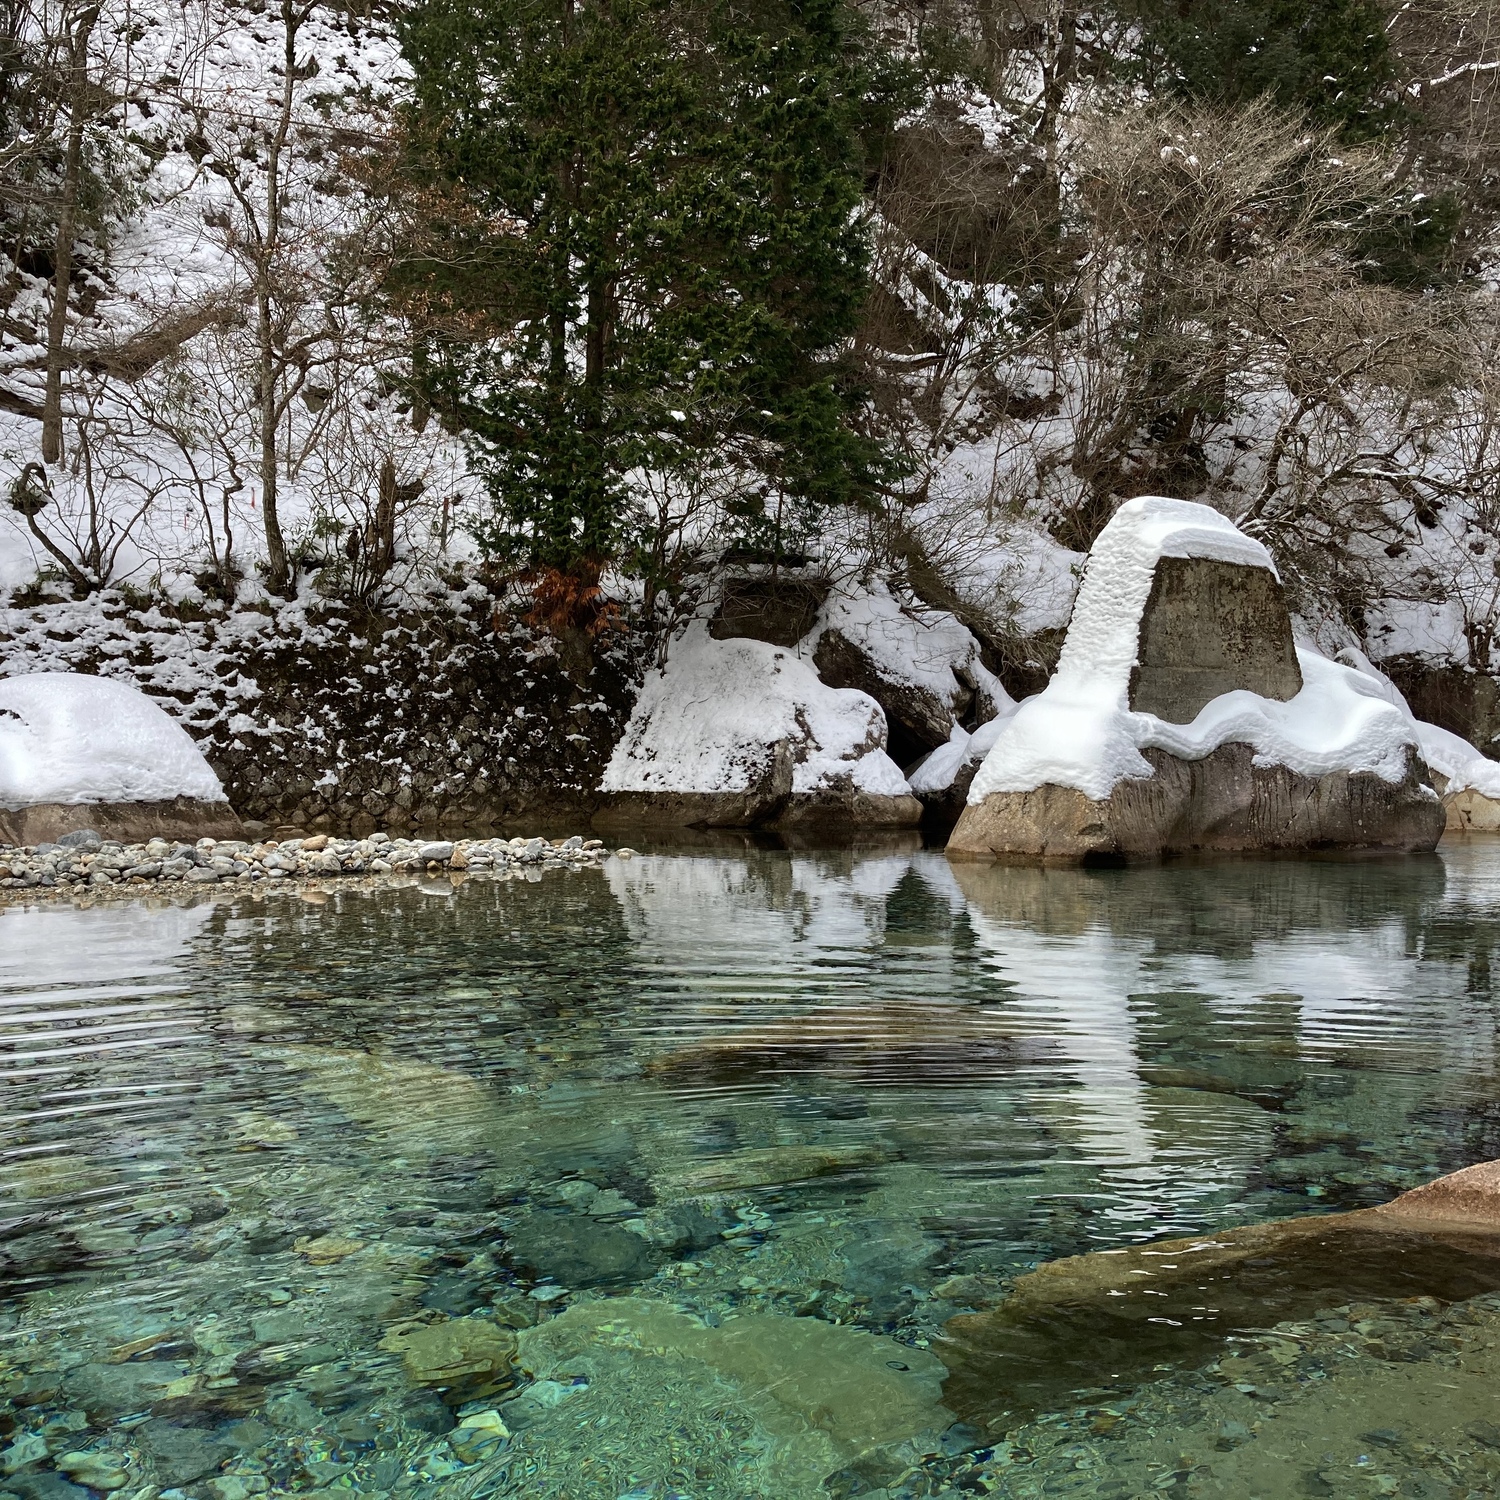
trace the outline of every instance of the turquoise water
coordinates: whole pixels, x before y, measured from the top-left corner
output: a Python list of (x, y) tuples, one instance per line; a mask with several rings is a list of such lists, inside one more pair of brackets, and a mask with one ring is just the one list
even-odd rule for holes
[(1500, 934), (1500, 845), (1475, 841), (1424, 859), (1224, 863), (1096, 872), (953, 868), (936, 852), (694, 851), (524, 879), (21, 909), (0, 913), (5, 1131), (0, 1206), (0, 1492), (28, 1500), (220, 1500), (303, 1492), (452, 1496), (652, 1497), (1492, 1493), (1500, 1462), (1500, 1262), (1482, 1246), (1301, 1252), (1164, 1294), (1159, 1315), (1106, 1301), (1087, 1260), (1063, 1302), (1015, 1316), (1014, 1283), (1040, 1263), (1239, 1225), (1372, 1206), (1445, 1171), (1500, 1154), (1493, 949)]

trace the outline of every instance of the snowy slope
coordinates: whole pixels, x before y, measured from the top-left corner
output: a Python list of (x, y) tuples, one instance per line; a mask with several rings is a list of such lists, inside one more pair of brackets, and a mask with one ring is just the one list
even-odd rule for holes
[[(282, 101), (286, 41), (279, 9), (227, 0), (198, 0), (182, 7), (105, 7), (91, 39), (90, 74), (128, 101), (90, 125), (88, 149), (122, 188), (100, 225), (83, 234), (67, 340), (73, 356), (65, 384), (64, 463), (50, 469), (51, 499), (37, 523), (87, 574), (187, 594), (208, 562), (229, 557), (252, 581), (264, 548), (258, 439), (253, 246), (265, 229), (268, 151)], [(476, 492), (461, 443), (432, 424), (418, 433), (387, 379), (404, 359), (399, 327), (367, 314), (377, 214), (352, 168), (354, 157), (385, 128), (404, 70), (389, 18), (315, 6), (296, 36), (290, 126), (281, 162), (283, 228), (272, 272), (279, 347), (293, 351), (281, 374), (289, 403), (279, 425), (281, 520), (293, 550), (338, 556), (342, 538), (367, 526), (382, 462), (393, 459), (401, 482), (424, 490), (397, 538), (403, 562), (434, 560), (433, 529), (465, 551), (459, 512)], [(13, 288), (0, 337), (0, 390), (11, 398), (0, 413), (0, 494), (39, 453), (40, 423), (20, 410), (41, 403), (50, 281), (5, 263)], [(0, 591), (59, 565), (18, 514), (0, 502)]]

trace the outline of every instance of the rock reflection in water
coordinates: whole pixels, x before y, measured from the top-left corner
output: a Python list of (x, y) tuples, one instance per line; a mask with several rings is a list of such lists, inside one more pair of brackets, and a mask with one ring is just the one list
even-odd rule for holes
[[(0, 1370), (7, 1407), (0, 1490), (27, 1500), (75, 1500), (155, 1486), (202, 1500), (324, 1489), (514, 1496), (941, 1494), (945, 1485), (1018, 1486), (1023, 1464), (982, 1456), (999, 1403), (939, 1392), (943, 1326), (990, 1310), (1039, 1260), (1332, 1208), (1361, 1208), (1496, 1149), (1495, 1010), (1489, 987), (1500, 860), (1476, 846), (1432, 860), (1231, 864), (1116, 872), (950, 869), (942, 856), (909, 849), (655, 854), (571, 878), (330, 892), (325, 903), (225, 893), (185, 907), (9, 912), (0, 918), (9, 1106)], [(1119, 1344), (1075, 1338), (1069, 1312), (1041, 1345), (1077, 1359), (1066, 1381), (1031, 1399), (1038, 1485), (1060, 1479), (1042, 1432), (1074, 1420), (1076, 1388), (1117, 1386)], [(1181, 1366), (1183, 1385), (1131, 1355), (1155, 1444), (1222, 1353), (1187, 1329), (1152, 1324), (1151, 1365)], [(1381, 1309), (1414, 1287), (1363, 1280), (1352, 1290), (1330, 1262), (1326, 1282), (1257, 1316), (1306, 1319), (1358, 1297)], [(1433, 1297), (1466, 1296), (1483, 1282), (1456, 1264)], [(819, 1415), (808, 1362), (826, 1370), (839, 1410)]]

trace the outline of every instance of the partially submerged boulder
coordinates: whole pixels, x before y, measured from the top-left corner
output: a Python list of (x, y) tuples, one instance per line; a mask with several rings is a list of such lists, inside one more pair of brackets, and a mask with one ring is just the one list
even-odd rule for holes
[(1148, 496), (1125, 503), (1101, 534), (1090, 557), (1056, 673), (1043, 693), (1023, 703), (1002, 729), (976, 775), (948, 848), (950, 855), (1082, 862), (1196, 851), (1323, 848), (1432, 849), (1442, 833), (1444, 813), (1427, 775), (1415, 722), (1365, 674), (1292, 645), (1290, 622), (1273, 563), (1263, 547), (1207, 506)]
[(1101, 1383), (1100, 1374), (1122, 1386), (1150, 1377), (1162, 1360), (1187, 1364), (1207, 1357), (1231, 1336), (1293, 1320), (1350, 1300), (1431, 1297), (1450, 1302), (1500, 1289), (1500, 1162), (1486, 1162), (1439, 1179), (1378, 1208), (1288, 1220), (1058, 1259), (1020, 1277), (999, 1305), (951, 1318), (934, 1349), (949, 1370), (944, 1401), (962, 1417), (994, 1429), (1056, 1403), (1070, 1390)]
[(716, 639), (700, 621), (671, 645), (666, 665), (648, 675), (626, 731), (610, 761), (600, 786), (608, 801), (594, 821), (599, 828), (702, 827), (758, 827), (838, 830), (916, 825), (922, 812), (899, 769), (885, 752), (886, 724), (879, 705), (863, 693), (827, 687), (804, 661), (784, 649), (751, 638)]
[(242, 831), (214, 772), (184, 729), (154, 702), (129, 684), (85, 674), (39, 673), (0, 681), (0, 841), (24, 846), (52, 840), (87, 827), (105, 837), (133, 843), (155, 836), (232, 838)]

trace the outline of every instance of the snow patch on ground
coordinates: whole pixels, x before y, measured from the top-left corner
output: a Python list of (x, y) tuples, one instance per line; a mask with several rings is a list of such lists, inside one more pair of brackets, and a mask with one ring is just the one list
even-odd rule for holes
[(830, 790), (846, 782), (871, 795), (905, 796), (910, 788), (895, 763), (885, 754), (886, 726), (880, 706), (862, 691), (829, 688), (792, 652), (752, 639), (714, 640), (703, 621), (696, 621), (671, 645), (666, 665), (649, 673), (621, 742), (616, 747), (601, 782), (601, 791), (614, 792), (736, 793), (750, 790), (768, 772), (771, 746), (788, 740), (794, 754), (793, 792), (808, 793)]
[(120, 682), (81, 674), (37, 673), (0, 682), (0, 805), (16, 808), (43, 803), (77, 804), (169, 800), (182, 795), (207, 801), (226, 801), (217, 777), (185, 731), (143, 693)]
[(1093, 800), (1105, 800), (1121, 779), (1155, 774), (1141, 751), (1156, 747), (1182, 759), (1200, 759), (1227, 742), (1248, 743), (1256, 750), (1258, 763), (1283, 765), (1303, 775), (1320, 776), (1339, 770), (1371, 772), (1395, 783), (1406, 774), (1408, 751), (1419, 746), (1415, 724), (1364, 674), (1306, 650), (1297, 651), (1305, 687), (1293, 700), (1279, 703), (1242, 690), (1225, 694), (1206, 705), (1190, 725), (1176, 725), (1128, 708), (1130, 674), (1136, 660), (1139, 627), (1157, 562), (1161, 557), (1204, 558), (1276, 570), (1266, 549), (1208, 506), (1158, 497), (1144, 497), (1125, 503), (1095, 541), (1056, 673), (1044, 692), (1026, 701), (1008, 722), (975, 777), (967, 800), (975, 805), (992, 792), (1027, 791), (1048, 784), (1075, 787)]

